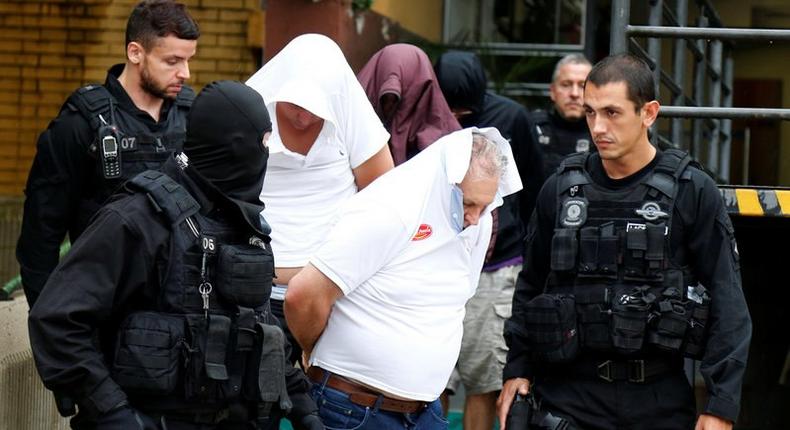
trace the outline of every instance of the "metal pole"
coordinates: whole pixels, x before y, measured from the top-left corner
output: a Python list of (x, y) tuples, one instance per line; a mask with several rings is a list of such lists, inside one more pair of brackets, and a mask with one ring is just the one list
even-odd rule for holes
[[(656, 100), (660, 100), (661, 65), (661, 40), (657, 38), (648, 38), (648, 53), (650, 57), (654, 62), (653, 76), (654, 78), (654, 88)], [(652, 26), (660, 26), (662, 23), (663, 7), (663, 0), (650, 0), (649, 24)], [(652, 126), (652, 141), (653, 145), (658, 146), (658, 122), (656, 121)]]
[[(704, 40), (696, 40), (697, 50), (703, 54), (699, 57), (695, 57), (694, 78), (693, 93), (694, 91), (694, 100), (697, 106), (704, 105), (703, 100), (705, 92), (705, 71), (706, 65), (707, 47)], [(698, 161), (703, 154), (702, 131), (702, 121), (698, 120), (694, 120), (692, 124), (692, 153)], [(698, 26), (703, 27), (708, 25), (707, 18), (701, 13), (698, 19)]]
[[(715, 76), (710, 79), (710, 107), (721, 107), (721, 88), (722, 50), (723, 48), (721, 40), (715, 40), (711, 42), (711, 62), (715, 71), (719, 77), (718, 80)], [(719, 119), (714, 119), (714, 125), (710, 132), (709, 141), (707, 166), (721, 177), (721, 172), (719, 162), (719, 157), (721, 149), (719, 145), (721, 125)]]
[[(721, 120), (722, 134), (720, 175), (725, 181), (730, 182), (730, 168), (732, 133), (732, 119), (725, 119)], [(724, 98), (722, 104), (724, 108), (731, 108), (733, 96), (733, 73), (734, 65), (731, 49), (727, 49), (727, 53), (724, 62), (723, 69), (722, 88), (728, 90), (723, 94)]]
[(744, 131), (743, 161), (743, 167), (742, 165), (743, 175), (743, 184), (748, 186), (749, 182), (749, 175), (750, 153), (750, 142), (751, 138), (750, 127), (747, 126)]
[[(684, 94), (685, 82), (685, 64), (686, 56), (685, 47), (686, 41), (679, 39), (674, 41), (673, 52), (673, 79), (679, 88), (679, 92), (673, 97), (673, 105), (678, 106), (684, 105), (685, 98)], [(688, 149), (689, 143), (683, 141), (683, 128), (684, 124), (681, 118), (673, 118), (671, 122), (671, 139), (676, 146)], [(675, 12), (678, 26), (687, 26), (688, 9), (687, 0), (677, 0)]]
[(612, 5), (612, 15), (610, 33), (610, 54), (619, 54), (628, 52), (626, 27), (630, 18), (630, 0), (613, 0)]
[(743, 119), (749, 119), (754, 118), (758, 119), (781, 120), (786, 120), (790, 121), (790, 109), (758, 108), (743, 108), (709, 107), (677, 106), (660, 106), (659, 116), (666, 117), (697, 118), (705, 119), (716, 118)]
[(776, 29), (752, 29), (730, 28), (708, 28), (680, 27), (638, 26), (629, 26), (625, 28), (629, 36), (658, 37), (666, 38), (705, 39), (749, 41), (766, 41), (771, 42), (790, 41), (790, 30)]
[(560, 17), (561, 13), (562, 0), (555, 0), (554, 23), (554, 28), (553, 43), (560, 43), (559, 38)]

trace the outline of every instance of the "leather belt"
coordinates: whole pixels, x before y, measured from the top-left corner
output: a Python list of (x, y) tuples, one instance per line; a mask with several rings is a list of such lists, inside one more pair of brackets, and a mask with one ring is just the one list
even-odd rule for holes
[(421, 411), (426, 407), (427, 403), (422, 401), (401, 400), (388, 397), (367, 387), (352, 381), (316, 366), (312, 366), (307, 370), (306, 375), (315, 383), (320, 384), (324, 383), (325, 375), (328, 375), (325, 385), (336, 390), (343, 392), (348, 395), (351, 402), (360, 406), (374, 408), (381, 398), (381, 400), (378, 406), (381, 410), (400, 413), (415, 413)]

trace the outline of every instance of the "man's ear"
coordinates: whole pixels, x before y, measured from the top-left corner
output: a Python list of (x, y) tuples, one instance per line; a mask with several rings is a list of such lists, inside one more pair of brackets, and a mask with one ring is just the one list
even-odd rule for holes
[(660, 103), (656, 100), (648, 102), (643, 105), (642, 112), (642, 121), (645, 128), (650, 128), (657, 119), (658, 114), (660, 109)]
[(139, 65), (142, 61), (145, 54), (145, 50), (142, 45), (137, 42), (133, 42), (128, 43), (126, 52), (127, 54), (127, 58), (132, 64)]

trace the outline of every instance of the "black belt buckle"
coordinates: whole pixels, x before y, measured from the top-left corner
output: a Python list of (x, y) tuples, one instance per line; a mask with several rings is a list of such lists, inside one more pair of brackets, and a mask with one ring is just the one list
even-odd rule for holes
[(645, 382), (645, 360), (629, 360), (628, 365), (628, 382), (641, 383)]
[(607, 360), (597, 366), (597, 375), (602, 379), (608, 382), (613, 382), (612, 371), (612, 360)]

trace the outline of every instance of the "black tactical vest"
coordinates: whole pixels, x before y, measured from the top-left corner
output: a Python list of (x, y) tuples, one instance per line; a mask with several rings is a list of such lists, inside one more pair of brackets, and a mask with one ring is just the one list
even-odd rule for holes
[[(81, 216), (86, 222), (125, 181), (145, 171), (158, 169), (174, 152), (181, 151), (186, 134), (186, 117), (195, 95), (191, 88), (185, 86), (178, 95), (166, 118), (159, 120), (167, 127), (155, 133), (151, 132), (148, 126), (121, 109), (117, 109), (117, 100), (103, 85), (93, 84), (78, 89), (69, 97), (64, 105), (77, 110), (91, 125), (96, 137), (89, 147), (90, 154), (96, 160), (94, 179), (89, 186), (94, 187), (83, 194), (84, 199), (81, 203)], [(103, 127), (115, 129), (120, 160), (120, 174), (118, 178), (108, 179), (104, 178), (100, 142), (102, 137), (100, 131)]]
[(158, 299), (146, 311), (130, 313), (121, 326), (114, 358), (113, 377), (135, 401), (149, 409), (176, 410), (200, 405), (219, 407), (235, 402), (262, 403), (278, 403), (283, 410), (290, 408), (284, 377), (284, 335), (270, 314), (268, 301), (271, 290), (274, 265), (268, 236), (261, 237), (200, 214), (198, 202), (180, 185), (164, 173), (149, 170), (133, 178), (127, 185), (130, 190), (147, 193), (152, 204), (174, 226), (165, 278), (160, 281)]
[(543, 159), (544, 174), (547, 176), (555, 172), (563, 159), (568, 155), (574, 153), (585, 153), (590, 151), (593, 145), (589, 136), (586, 132), (575, 135), (571, 132), (567, 133), (566, 138), (572, 140), (568, 142), (561, 142), (554, 124), (552, 122), (548, 112), (543, 110), (537, 110), (530, 113), (530, 117), (532, 121), (531, 133), (534, 140), (542, 151)]
[(674, 351), (697, 358), (702, 352), (704, 329), (710, 300), (704, 288), (695, 282), (688, 266), (681, 266), (674, 262), (685, 261), (683, 255), (671, 255), (669, 238), (679, 181), (691, 180), (691, 172), (685, 169), (690, 160), (686, 153), (672, 149), (664, 152), (656, 167), (636, 185), (623, 190), (614, 191), (595, 185), (584, 167), (590, 154), (575, 154), (565, 159), (558, 170), (557, 185), (558, 204), (555, 228), (551, 243), (551, 270), (544, 293), (528, 303), (526, 334), (531, 340), (539, 359), (551, 362), (570, 361), (581, 349), (628, 354), (640, 353), (654, 349)]

